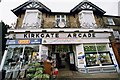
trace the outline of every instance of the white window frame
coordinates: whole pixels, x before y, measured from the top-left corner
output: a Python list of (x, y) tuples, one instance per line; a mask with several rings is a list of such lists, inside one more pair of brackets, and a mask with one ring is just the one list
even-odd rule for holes
[[(108, 46), (109, 48), (108, 43), (101, 43), (103, 44), (99, 43), (94, 43), (92, 44), (83, 44), (84, 49), (85, 49), (86, 48), (84, 47), (90, 46), (94, 46), (95, 48), (94, 47), (95, 51), (89, 51), (85, 52), (85, 50), (84, 51), (86, 56), (87, 53), (88, 55), (93, 54), (97, 55), (95, 57), (95, 58), (97, 61), (95, 62), (98, 62), (96, 65), (88, 65), (87, 67), (100, 66), (104, 65), (104, 64), (104, 63), (98, 61), (100, 61), (102, 60), (99, 60), (100, 54), (106, 54), (106, 53), (103, 52), (107, 52), (108, 55), (109, 51), (109, 50)], [(113, 65), (114, 61), (113, 63), (112, 57), (109, 53), (109, 59), (111, 61), (110, 65)], [(99, 52), (98, 47), (99, 46), (104, 46), (104, 48), (102, 50), (101, 48)], [(105, 64), (105, 65), (109, 65), (110, 64)], [(92, 52), (93, 53), (91, 53), (91, 52)], [(101, 52), (102, 52), (103, 53), (101, 53)]]
[[(59, 18), (59, 22), (63, 22), (62, 19), (64, 19), (65, 24), (64, 28), (66, 25), (66, 15), (62, 14), (64, 15), (59, 14), (61, 15), (55, 15), (55, 19), (56, 23), (55, 27), (61, 27), (57, 25), (57, 21)], [(59, 16), (59, 17), (58, 18), (58, 16)], [(62, 17), (63, 16), (65, 17)]]

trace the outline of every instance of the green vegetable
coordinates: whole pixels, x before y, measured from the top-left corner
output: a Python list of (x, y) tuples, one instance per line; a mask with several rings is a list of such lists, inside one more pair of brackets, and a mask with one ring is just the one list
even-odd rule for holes
[(35, 65), (35, 67), (39, 67), (40, 65), (41, 64), (37, 62), (33, 65)]
[(41, 74), (37, 74), (37, 76), (36, 74), (34, 78), (42, 78), (43, 75)]
[(26, 77), (29, 78), (33, 78), (34, 76), (34, 74), (27, 74)]
[(50, 78), (50, 75), (46, 74), (43, 74), (43, 78), (47, 78), (46, 79)]

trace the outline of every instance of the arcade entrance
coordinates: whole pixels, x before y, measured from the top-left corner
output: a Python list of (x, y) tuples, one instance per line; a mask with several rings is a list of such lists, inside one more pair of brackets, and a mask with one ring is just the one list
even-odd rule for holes
[(57, 45), (49, 45), (48, 50), (48, 55), (52, 56), (53, 59), (55, 63), (57, 68), (64, 70), (75, 70), (75, 52), (74, 54), (75, 49), (75, 45), (70, 45), (66, 44), (62, 45), (64, 44), (61, 44)]

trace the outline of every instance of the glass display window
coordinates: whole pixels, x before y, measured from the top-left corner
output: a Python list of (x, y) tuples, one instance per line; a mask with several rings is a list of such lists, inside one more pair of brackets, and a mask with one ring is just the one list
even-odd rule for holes
[(92, 66), (98, 66), (103, 65), (101, 66), (108, 65), (113, 65), (112, 57), (111, 56), (109, 51), (108, 50), (107, 44), (84, 44), (83, 48), (84, 47), (85, 56), (86, 64), (87, 67)]
[(94, 44), (86, 44), (88, 45), (84, 45), (84, 51), (87, 52), (96, 52), (96, 48)]
[(86, 58), (86, 62), (87, 66), (98, 66), (99, 65), (98, 62), (99, 64), (98, 59), (97, 53), (87, 53), (85, 54)]
[[(3, 69), (7, 70), (10, 69), (15, 69), (18, 65), (20, 69), (21, 65), (29, 64), (28, 63), (28, 62), (33, 60), (33, 57), (35, 60), (38, 59), (37, 57), (39, 50), (39, 45), (9, 45), (8, 48), (7, 54), (4, 64)], [(33, 56), (34, 53), (34, 57)]]
[(96, 44), (97, 50), (98, 52), (107, 51), (107, 48), (106, 44)]
[(100, 61), (102, 65), (109, 65), (113, 64), (113, 62), (109, 52), (99, 52)]

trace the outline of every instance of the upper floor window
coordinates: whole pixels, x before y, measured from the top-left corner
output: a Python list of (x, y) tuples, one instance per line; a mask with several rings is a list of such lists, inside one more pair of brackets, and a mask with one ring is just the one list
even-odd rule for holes
[(96, 23), (93, 13), (93, 11), (84, 10), (82, 11), (78, 14), (79, 16), (80, 26), (83, 28), (95, 28), (96, 27)]
[(24, 15), (23, 23), (22, 27), (25, 28), (36, 28), (41, 27), (42, 15), (42, 13), (40, 11), (36, 10), (26, 10), (25, 17)]
[(115, 24), (112, 18), (108, 18), (108, 24), (111, 25), (115, 25)]
[(113, 31), (113, 36), (114, 34), (115, 39), (120, 39), (120, 35), (118, 31)]
[(66, 25), (66, 15), (55, 15), (56, 25), (56, 27), (65, 27)]

